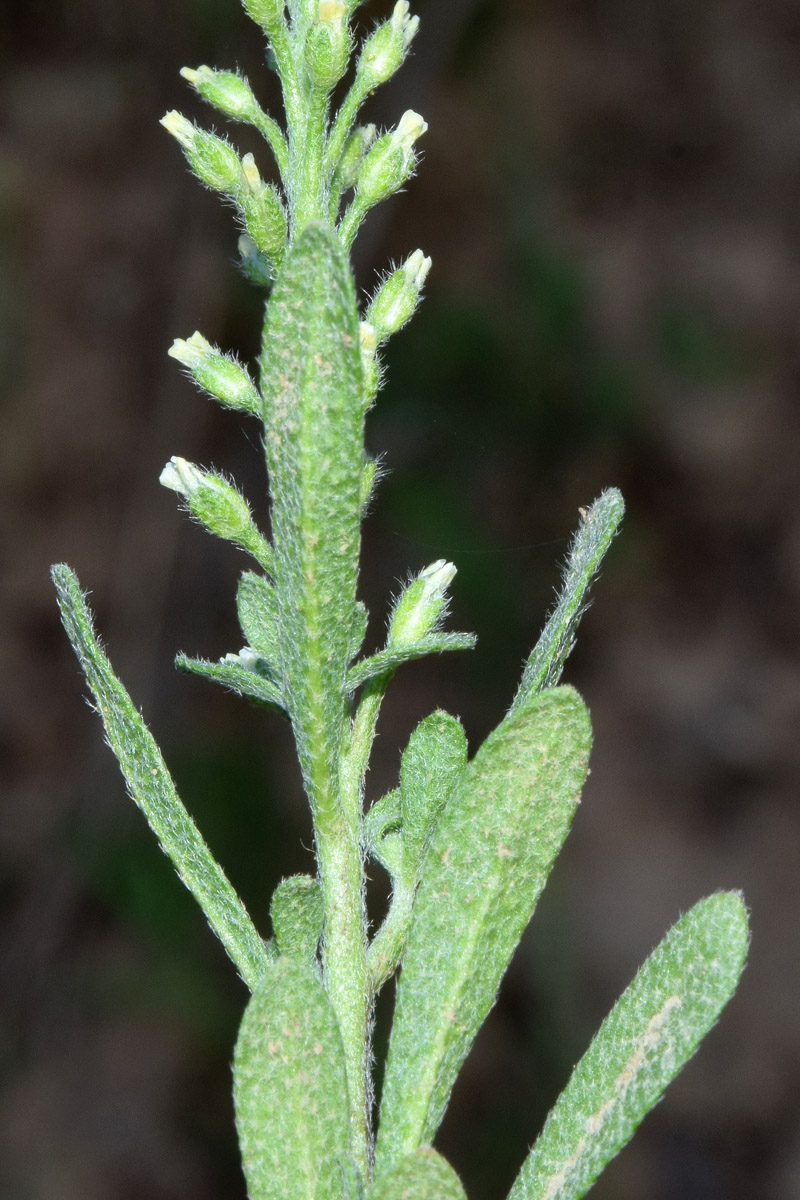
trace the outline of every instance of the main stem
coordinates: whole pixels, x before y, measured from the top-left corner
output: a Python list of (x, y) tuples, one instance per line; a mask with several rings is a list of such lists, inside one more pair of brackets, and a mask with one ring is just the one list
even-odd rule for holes
[[(370, 992), (368, 987), (366, 914), (364, 903), (364, 869), (360, 838), (361, 807), (347, 802), (339, 754), (349, 731), (349, 716), (345, 716), (336, 746), (329, 723), (322, 719), (324, 672), (321, 656), (323, 638), (309, 636), (306, 642), (308, 678), (318, 682), (311, 690), (320, 711), (298, 714), (302, 730), (299, 742), (305, 745), (304, 769), (315, 825), (316, 852), (324, 906), (323, 980), (335, 1012), (342, 1037), (348, 1087), (352, 1154), (366, 1181), (371, 1169), (369, 1042)], [(289, 168), (287, 182), (292, 239), (311, 221), (326, 219), (327, 174), (324, 168), (327, 119), (327, 97), (303, 85), (296, 46), (287, 55), (292, 68), (288, 89), (284, 80), (289, 146)], [(315, 606), (317, 630), (330, 616), (325, 604)]]

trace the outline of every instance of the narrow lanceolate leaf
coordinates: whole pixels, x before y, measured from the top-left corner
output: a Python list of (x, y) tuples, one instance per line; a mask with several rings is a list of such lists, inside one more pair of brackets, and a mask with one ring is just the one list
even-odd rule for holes
[(250, 1200), (341, 1200), (342, 1166), (349, 1154), (349, 1109), (343, 1052), (338, 1024), (324, 988), (308, 965), (288, 956), (271, 966), (246, 1008), (234, 1053), (234, 1097), (237, 1127)]
[(574, 646), (578, 624), (587, 606), (589, 590), (621, 521), (624, 513), (624, 502), (620, 491), (612, 488), (604, 492), (584, 514), (572, 544), (564, 572), (562, 589), (543, 631), (526, 664), (518, 691), (509, 712), (516, 712), (532, 694), (558, 684), (566, 661)]
[(240, 695), (256, 702), (283, 709), (285, 705), (281, 690), (269, 674), (266, 663), (254, 656), (253, 665), (245, 665), (240, 661), (224, 660), (217, 662), (192, 658), (181, 654), (176, 657), (176, 665), (181, 671), (219, 683)]
[(424, 864), (401, 973), (384, 1085), (376, 1163), (378, 1172), (434, 1137), (459, 1069), (496, 996), (504, 972), (533, 911), (554, 860), (568, 832), (586, 773), (591, 739), (589, 717), (579, 696), (568, 687), (535, 695), (515, 716), (506, 718), (481, 747), (447, 801)]
[(509, 1200), (581, 1200), (609, 1161), (619, 1152), (713, 1025), (735, 989), (744, 965), (748, 944), (748, 921), (740, 894), (719, 893), (701, 901), (678, 921), (648, 959), (609, 1014), (558, 1100), (511, 1191)]
[(383, 650), (354, 664), (348, 673), (346, 687), (348, 692), (353, 691), (362, 684), (375, 676), (394, 670), (405, 663), (419, 659), (435, 653), (474, 648), (476, 641), (475, 635), (457, 632), (433, 633), (416, 642)]
[(118, 760), (132, 798), (141, 809), (184, 884), (198, 901), (210, 924), (251, 990), (259, 983), (271, 957), (238, 896), (211, 853), (179, 798), (157, 745), (122, 684), (118, 680), (94, 633), (91, 616), (75, 573), (63, 563), (52, 569), (64, 626), (80, 662), (104, 724), (108, 742)]
[(375, 1181), (367, 1193), (366, 1200), (467, 1200), (462, 1184), (452, 1167), (437, 1151), (430, 1147), (424, 1147), (403, 1158)]
[(359, 500), (363, 462), (362, 378), (359, 345), (359, 321), (352, 276), (336, 234), (322, 224), (306, 226), (287, 256), (268, 307), (262, 358), (262, 389), (265, 401), (266, 450), (270, 481), (282, 672), (312, 806), (330, 806), (332, 783), (320, 776), (319, 764), (324, 754), (333, 769), (343, 728), (345, 676), (352, 643), (359, 550)]

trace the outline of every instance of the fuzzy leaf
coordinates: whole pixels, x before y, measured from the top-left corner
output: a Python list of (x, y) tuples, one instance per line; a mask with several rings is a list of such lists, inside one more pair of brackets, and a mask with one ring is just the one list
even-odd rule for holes
[(366, 1200), (467, 1200), (462, 1184), (452, 1167), (437, 1151), (430, 1147), (424, 1147), (403, 1158), (375, 1181), (367, 1193)]
[(323, 925), (323, 901), (319, 881), (307, 875), (295, 875), (284, 879), (277, 886), (271, 900), (270, 913), (276, 940), (281, 953), (302, 959), (308, 963), (314, 960)]
[(346, 686), (349, 693), (374, 676), (395, 670), (400, 665), (436, 653), (452, 650), (472, 649), (477, 641), (474, 635), (465, 633), (451, 632), (449, 633), (434, 633), (418, 641), (400, 647), (383, 650), (355, 664), (348, 673)]
[(437, 711), (424, 719), (413, 732), (402, 756), (400, 794), (404, 868), (409, 878), (413, 878), (428, 835), (433, 827), (467, 761), (467, 742), (462, 725), (457, 719), (442, 711)]
[(237, 610), (241, 629), (249, 645), (254, 649), (270, 664), (277, 664), (279, 660), (279, 652), (277, 602), (274, 585), (265, 577), (250, 571), (244, 571), (240, 579), (237, 592)]
[(495, 999), (503, 975), (569, 829), (586, 773), (591, 736), (588, 714), (578, 695), (571, 688), (559, 688), (537, 695), (514, 716), (506, 718), (479, 749), (446, 804), (426, 858), (402, 966), (385, 1078), (376, 1159), (378, 1172), (435, 1136), (459, 1069)]
[(352, 660), (360, 651), (366, 635), (368, 623), (368, 612), (363, 602), (357, 601), (355, 606), (351, 631), (350, 644), (348, 654), (349, 660)]
[(263, 671), (231, 661), (224, 660), (217, 662), (192, 658), (182, 654), (176, 657), (176, 665), (181, 671), (219, 683), (233, 691), (254, 701), (282, 709), (286, 707), (280, 690), (267, 672), (267, 664), (263, 663)]
[(234, 1053), (234, 1097), (237, 1127), (250, 1200), (341, 1200), (342, 1162), (349, 1153), (349, 1110), (343, 1051), (338, 1024), (325, 989), (308, 966), (288, 956), (272, 965), (246, 1007)]
[(728, 891), (705, 898), (681, 918), (651, 955), (609, 1014), (551, 1112), (510, 1193), (509, 1200), (581, 1200), (608, 1162), (619, 1152), (712, 1027), (737, 986), (748, 948), (748, 921), (740, 894)]
[(400, 832), (401, 818), (400, 795), (399, 789), (394, 789), (371, 806), (364, 819), (362, 826), (362, 842), (366, 851), (394, 877), (401, 871), (403, 852)]
[[(359, 318), (352, 275), (338, 236), (323, 224), (309, 224), (297, 237), (284, 262), (268, 306), (261, 360), (266, 432), (265, 443), (270, 480), (276, 590), (278, 599), (280, 666), (306, 784), (314, 810), (334, 805), (333, 771), (344, 728), (344, 687), (355, 617), (360, 534), (359, 505), (363, 459), (362, 371), (359, 344)], [(320, 775), (319, 762), (327, 761), (325, 778)]]
[(91, 616), (75, 573), (63, 563), (52, 568), (63, 624), (84, 672), (104, 724), (108, 742), (118, 760), (132, 799), (138, 805), (181, 879), (202, 908), (210, 924), (251, 990), (257, 985), (272, 958), (236, 893), (211, 853), (181, 801), (157, 745), (123, 685), (118, 680), (94, 633)]
[(583, 515), (581, 523), (574, 538), (564, 572), (562, 590), (542, 633), (526, 664), (520, 685), (509, 712), (516, 712), (531, 695), (558, 684), (566, 661), (574, 646), (577, 628), (588, 602), (588, 593), (624, 514), (624, 502), (620, 492), (613, 488), (604, 492)]

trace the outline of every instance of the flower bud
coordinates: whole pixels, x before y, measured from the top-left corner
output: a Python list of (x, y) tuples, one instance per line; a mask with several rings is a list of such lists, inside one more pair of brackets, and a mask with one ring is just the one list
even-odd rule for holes
[(374, 326), (379, 343), (383, 342), (405, 325), (413, 315), (420, 301), (422, 288), (433, 261), (418, 249), (408, 258), (404, 264), (387, 278), (376, 293), (365, 314), (366, 320)]
[(248, 153), (243, 158), (241, 164), (241, 184), (237, 200), (249, 233), (258, 250), (278, 268), (284, 256), (287, 242), (287, 221), (285, 209), (276, 188), (262, 181), (252, 154)]
[(161, 118), (161, 125), (175, 137), (182, 147), (190, 167), (200, 180), (212, 189), (227, 194), (234, 194), (238, 186), (241, 166), (238, 154), (226, 141), (209, 132), (198, 128), (174, 109)]
[(341, 192), (356, 186), (363, 161), (366, 154), (375, 141), (376, 137), (376, 128), (374, 124), (367, 124), (355, 128), (347, 139), (334, 176), (334, 186)]
[(284, 0), (242, 0), (242, 6), (250, 18), (268, 32), (284, 19)]
[(377, 27), (364, 43), (357, 66), (357, 76), (366, 88), (371, 91), (391, 78), (401, 65), (409, 46), (419, 27), (419, 18), (409, 16), (409, 5), (406, 0), (398, 0), (394, 8), (392, 17)]
[(247, 546), (252, 540), (255, 529), (249, 507), (243, 496), (230, 484), (220, 476), (212, 472), (205, 472), (181, 457), (172, 457), (161, 473), (159, 482), (183, 497), (190, 512), (214, 535)]
[(358, 182), (358, 195), (360, 202), (371, 206), (394, 194), (406, 181), (413, 171), (416, 161), (414, 144), (427, 128), (425, 120), (411, 109), (403, 114), (397, 127), (378, 139), (364, 159)]
[(260, 416), (262, 411), (261, 398), (253, 381), (245, 370), (232, 357), (222, 354), (207, 341), (199, 332), (195, 332), (188, 340), (176, 339), (168, 351), (169, 355), (187, 367), (196, 383), (208, 392), (224, 406)]
[(260, 108), (246, 80), (233, 72), (217, 71), (203, 65), (195, 70), (187, 67), (182, 68), (180, 73), (195, 89), (200, 96), (230, 118), (253, 123), (257, 121), (260, 114)]
[(347, 69), (351, 50), (351, 36), (347, 18), (348, 6), (341, 0), (319, 0), (317, 20), (312, 23), (307, 33), (304, 48), (305, 65), (311, 83), (320, 91), (329, 92), (342, 77)]
[(436, 629), (445, 616), (447, 601), (446, 591), (456, 573), (455, 565), (444, 560), (438, 560), (423, 570), (405, 589), (396, 606), (390, 622), (387, 645), (390, 649), (419, 642)]

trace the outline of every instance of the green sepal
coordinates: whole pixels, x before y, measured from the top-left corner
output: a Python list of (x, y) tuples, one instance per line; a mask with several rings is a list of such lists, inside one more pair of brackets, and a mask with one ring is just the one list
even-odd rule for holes
[(588, 602), (588, 593), (624, 514), (624, 503), (621, 493), (612, 487), (605, 491), (582, 515), (582, 520), (573, 540), (563, 576), (562, 589), (542, 633), (525, 666), (521, 682), (509, 712), (514, 713), (535, 693), (558, 684), (566, 661), (574, 646), (577, 628)]
[(465, 733), (459, 720), (442, 711), (436, 711), (424, 719), (412, 733), (402, 757), (400, 777), (400, 799), (404, 874), (409, 882), (416, 880), (422, 854), (432, 830), (467, 762), (467, 745)]
[(300, 874), (283, 879), (277, 886), (271, 899), (270, 912), (273, 929), (280, 953), (304, 960), (307, 964), (315, 961), (323, 924), (323, 901), (319, 881), (310, 876)]
[(510, 1193), (509, 1200), (581, 1200), (606, 1165), (618, 1153), (717, 1020), (736, 987), (745, 963), (749, 939), (747, 915), (739, 892), (718, 893), (699, 902), (680, 919), (651, 954), (605, 1020), (554, 1106)]
[(353, 665), (347, 675), (346, 690), (350, 693), (373, 677), (393, 671), (402, 664), (422, 658), (432, 654), (455, 650), (472, 649), (476, 643), (475, 635), (464, 633), (453, 632), (432, 634), (417, 642), (398, 647), (383, 650)]
[(254, 668), (231, 661), (212, 661), (193, 658), (179, 653), (174, 661), (178, 669), (188, 674), (192, 674), (223, 685), (238, 694), (258, 703), (265, 704), (284, 711), (286, 707), (280, 687), (276, 683), (267, 663), (262, 659), (256, 659), (256, 664)]
[(579, 696), (570, 688), (559, 688), (537, 695), (514, 716), (506, 718), (487, 739), (462, 774), (441, 815), (425, 860), (403, 960), (385, 1077), (376, 1158), (379, 1171), (434, 1137), (459, 1070), (495, 998), (504, 972), (533, 911), (554, 860), (567, 835), (586, 773), (591, 739), (590, 719)]
[(234, 1053), (234, 1103), (245, 1176), (250, 1200), (341, 1200), (342, 1163), (349, 1155), (349, 1103), (341, 1035), (328, 995), (310, 967), (291, 957), (282, 957), (268, 970), (245, 1010)]
[(212, 855), (178, 795), (160, 751), (124, 687), (115, 674), (94, 633), (91, 614), (81, 592), (76, 574), (64, 563), (52, 568), (63, 625), (83, 670), (105, 728), (108, 743), (117, 758), (132, 799), (142, 811), (161, 846), (171, 860), (178, 875), (203, 910), (211, 926), (250, 989), (255, 988), (272, 958), (234, 889)]
[(245, 571), (241, 575), (237, 591), (237, 610), (240, 626), (248, 644), (254, 649), (270, 664), (278, 663), (280, 657), (279, 644), (277, 599), (274, 586), (267, 578), (250, 571)]
[(444, 1157), (431, 1147), (423, 1147), (402, 1159), (379, 1177), (368, 1190), (366, 1200), (466, 1200), (464, 1189), (456, 1173)]

